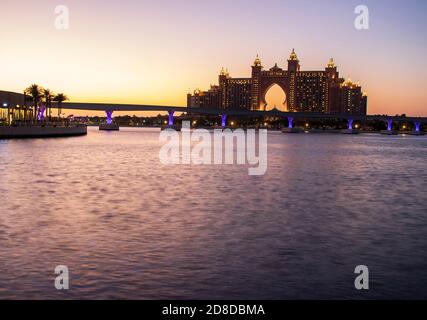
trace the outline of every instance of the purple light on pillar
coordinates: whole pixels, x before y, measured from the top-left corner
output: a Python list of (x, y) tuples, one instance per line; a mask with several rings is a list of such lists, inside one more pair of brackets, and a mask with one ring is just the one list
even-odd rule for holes
[(419, 122), (415, 122), (415, 130), (416, 132), (420, 132), (421, 127), (421, 123)]
[(348, 119), (348, 128), (349, 130), (353, 130), (353, 124), (354, 120), (352, 119)]
[(107, 123), (108, 125), (112, 124), (112, 117), (113, 111), (106, 111), (107, 119)]
[(225, 128), (226, 126), (227, 115), (221, 115), (221, 119), (222, 123), (221, 121), (222, 124), (222, 128)]
[(172, 111), (167, 112), (169, 113), (169, 120), (168, 122), (169, 126), (173, 126), (174, 124), (174, 113), (176, 112)]
[(293, 120), (295, 120), (291, 117), (288, 117), (288, 121), (289, 123), (288, 128), (291, 129), (293, 128)]
[(41, 121), (45, 118), (44, 114), (46, 109), (45, 107), (40, 107), (38, 111), (38, 120)]
[(388, 131), (392, 131), (393, 120), (387, 120), (387, 124), (388, 128), (387, 129)]

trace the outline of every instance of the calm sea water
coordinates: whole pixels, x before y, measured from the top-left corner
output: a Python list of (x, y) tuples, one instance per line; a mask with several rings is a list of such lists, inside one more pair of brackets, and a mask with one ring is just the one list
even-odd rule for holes
[[(252, 299), (427, 298), (427, 137), (393, 137), (373, 135), (348, 136), (338, 135), (291, 135), (269, 133), (268, 170), (266, 176), (250, 177), (245, 166), (164, 166), (159, 163), (159, 131), (125, 128), (119, 133), (100, 132), (91, 128), (88, 136), (79, 138), (0, 141), (0, 298), (165, 299)], [(367, 265), (370, 270), (370, 292), (359, 292), (354, 289), (354, 270), (357, 265)], [(70, 269), (70, 291), (60, 292), (54, 288), (54, 267), (65, 264)]]

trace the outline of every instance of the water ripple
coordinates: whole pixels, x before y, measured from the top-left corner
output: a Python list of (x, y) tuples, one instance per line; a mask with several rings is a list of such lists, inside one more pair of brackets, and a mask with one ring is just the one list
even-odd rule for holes
[[(249, 177), (245, 166), (162, 166), (159, 162), (158, 131), (130, 129), (111, 134), (91, 129), (88, 136), (68, 139), (10, 141), (0, 144), (0, 190), (2, 199), (0, 209), (0, 297), (41, 299), (184, 298), (276, 299), (297, 298), (427, 298), (427, 138), (402, 137), (319, 135), (269, 135), (268, 173), (260, 177)], [(372, 275), (371, 291), (362, 295), (354, 290), (354, 266), (368, 264)], [(59, 264), (68, 265), (71, 273), (71, 290), (59, 293), (53, 286), (54, 268)]]

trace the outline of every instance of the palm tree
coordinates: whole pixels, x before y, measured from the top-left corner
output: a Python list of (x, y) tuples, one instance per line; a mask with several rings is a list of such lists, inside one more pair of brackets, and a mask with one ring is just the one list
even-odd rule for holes
[(23, 100), (24, 106), (24, 120), (27, 121), (28, 111), (27, 103), (29, 99), (25, 90), (24, 89), (23, 95), (24, 93), (24, 102)]
[(36, 84), (33, 84), (24, 90), (24, 91), (31, 99), (33, 103), (34, 109), (34, 119), (37, 120), (38, 110), (38, 106), (42, 96), (42, 87)]
[(59, 118), (62, 112), (62, 104), (64, 101), (68, 101), (69, 99), (66, 95), (62, 93), (58, 93), (54, 98), (53, 100), (58, 103), (58, 118)]
[(50, 89), (43, 89), (43, 96), (46, 108), (46, 117), (49, 117), (49, 120), (51, 117), (51, 107), (52, 101), (54, 98), (55, 97), (53, 93)]

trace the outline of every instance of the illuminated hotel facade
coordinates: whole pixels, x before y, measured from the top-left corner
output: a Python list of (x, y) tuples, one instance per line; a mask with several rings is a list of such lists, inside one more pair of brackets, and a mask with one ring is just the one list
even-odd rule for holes
[(252, 68), (252, 78), (231, 78), (227, 70), (222, 69), (219, 78), (219, 85), (215, 85), (206, 91), (197, 90), (187, 95), (187, 103), (188, 107), (205, 108), (241, 108), (251, 110), (267, 110), (266, 94), (275, 83), (282, 88), (286, 96), (283, 106), (286, 111), (295, 112), (309, 112), (318, 113), (367, 115), (367, 95), (363, 92), (359, 83), (354, 83), (350, 79), (346, 80), (340, 77), (332, 57), (325, 69), (320, 71), (300, 71), (300, 62), (294, 49), (288, 60), (287, 70), (281, 69), (277, 64), (269, 70), (264, 70), (261, 61), (257, 55)]

